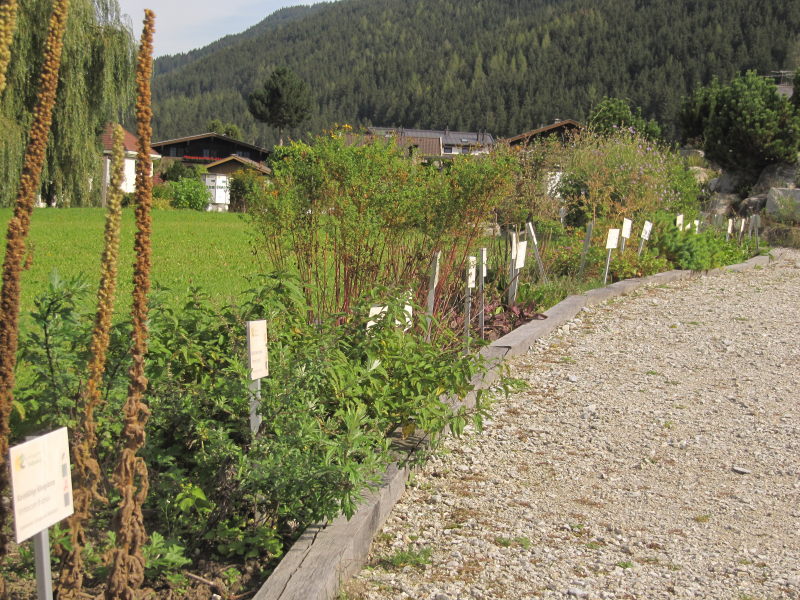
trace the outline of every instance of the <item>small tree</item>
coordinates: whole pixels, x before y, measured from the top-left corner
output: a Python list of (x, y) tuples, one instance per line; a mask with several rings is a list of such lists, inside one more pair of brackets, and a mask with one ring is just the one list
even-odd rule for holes
[(206, 127), (208, 131), (224, 135), (236, 139), (241, 139), (242, 135), (240, 128), (235, 123), (224, 123), (219, 119), (216, 118), (209, 121)]
[(701, 136), (707, 156), (726, 168), (756, 171), (773, 162), (794, 162), (800, 149), (800, 116), (787, 98), (779, 94), (774, 83), (750, 71), (737, 77), (726, 87), (712, 81), (710, 86), (695, 91), (693, 95), (684, 102), (681, 119), (685, 136)]
[(620, 128), (632, 128), (645, 138), (655, 141), (661, 137), (661, 128), (655, 120), (647, 120), (640, 114), (642, 109), (638, 108), (634, 111), (631, 107), (629, 100), (620, 98), (607, 98), (594, 107), (589, 116), (589, 125), (595, 131), (602, 134), (611, 133)]
[(309, 117), (311, 109), (311, 99), (307, 85), (294, 72), (282, 67), (275, 69), (270, 77), (261, 88), (255, 90), (248, 98), (248, 108), (254, 118), (278, 129), (280, 138), (279, 145), (283, 145), (282, 133), (284, 129), (298, 126)]

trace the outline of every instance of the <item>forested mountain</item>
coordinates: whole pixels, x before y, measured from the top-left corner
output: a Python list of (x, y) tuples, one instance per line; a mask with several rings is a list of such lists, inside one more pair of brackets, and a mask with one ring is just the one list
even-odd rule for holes
[(654, 0), (341, 0), (337, 2), (279, 12), (245, 32), (186, 55), (157, 59), (154, 84), (155, 136), (160, 139), (200, 132), (211, 117), (238, 124), (249, 141), (269, 145), (277, 139), (276, 132), (254, 121), (246, 109), (245, 96), (277, 66), (289, 67), (308, 83), (315, 99), (314, 115), (295, 134), (320, 131), (336, 123), (481, 130), (509, 136), (559, 118), (583, 119), (593, 105), (605, 96), (627, 97), (648, 116), (663, 122), (667, 135), (675, 135), (675, 117), (682, 97), (698, 83), (706, 83), (715, 75), (725, 81), (741, 70), (756, 69), (761, 73), (780, 68), (796, 68), (800, 62), (800, 3), (795, 0), (674, 0), (668, 3)]

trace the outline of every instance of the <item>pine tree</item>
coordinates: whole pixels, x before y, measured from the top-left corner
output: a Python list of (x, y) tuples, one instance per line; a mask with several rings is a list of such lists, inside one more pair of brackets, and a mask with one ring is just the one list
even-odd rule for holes
[(309, 118), (311, 109), (311, 100), (307, 85), (293, 72), (283, 67), (279, 67), (273, 71), (270, 77), (261, 88), (253, 92), (248, 99), (248, 107), (252, 115), (259, 121), (264, 122), (278, 129), (280, 138), (280, 145), (282, 145), (282, 133), (285, 128), (295, 127)]

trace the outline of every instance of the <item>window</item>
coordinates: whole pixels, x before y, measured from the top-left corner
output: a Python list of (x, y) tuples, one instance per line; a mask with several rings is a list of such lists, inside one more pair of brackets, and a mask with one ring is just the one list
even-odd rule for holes
[(461, 154), (469, 154), (470, 152), (470, 147), (467, 145), (465, 145), (461, 147)]
[(452, 154), (453, 152), (453, 145), (445, 145), (444, 148), (443, 152), (446, 154)]

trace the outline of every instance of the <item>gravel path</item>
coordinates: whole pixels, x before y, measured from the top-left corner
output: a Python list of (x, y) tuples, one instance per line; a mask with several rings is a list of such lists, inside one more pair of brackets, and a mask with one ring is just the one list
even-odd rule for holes
[(529, 382), (528, 389), (497, 403), (484, 432), (446, 443), (447, 452), (413, 475), (412, 483), (373, 544), (370, 565), (345, 587), (342, 598), (371, 600), (380, 598), (434, 600), (516, 598), (658, 599), (691, 598), (745, 600), (800, 599), (800, 252), (787, 252), (781, 260), (761, 270), (716, 275), (650, 288), (590, 309), (511, 363), (512, 374)]

